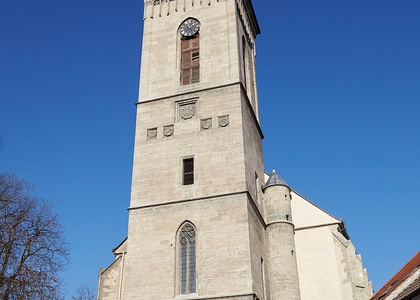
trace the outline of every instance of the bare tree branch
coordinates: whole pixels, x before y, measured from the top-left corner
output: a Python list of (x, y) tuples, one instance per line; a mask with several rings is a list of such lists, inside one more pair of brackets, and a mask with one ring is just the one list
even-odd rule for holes
[(33, 189), (32, 185), (7, 173), (1, 173), (0, 178), (0, 300), (54, 300), (62, 298), (60, 288), (62, 283), (57, 273), (63, 270), (68, 263), (69, 249), (63, 237), (63, 230), (58, 215), (53, 212), (51, 203), (32, 196)]
[(91, 287), (85, 284), (84, 284), (77, 288), (75, 295), (72, 298), (72, 300), (94, 300), (96, 299), (96, 295), (95, 290)]

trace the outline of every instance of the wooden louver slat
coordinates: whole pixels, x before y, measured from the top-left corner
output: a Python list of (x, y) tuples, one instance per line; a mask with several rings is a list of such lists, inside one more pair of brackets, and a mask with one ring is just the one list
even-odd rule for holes
[(193, 83), (198, 83), (200, 80), (200, 70), (199, 68), (200, 64), (199, 41), (199, 36), (198, 34), (191, 38), (181, 40), (181, 76), (180, 80), (182, 85), (187, 85)]

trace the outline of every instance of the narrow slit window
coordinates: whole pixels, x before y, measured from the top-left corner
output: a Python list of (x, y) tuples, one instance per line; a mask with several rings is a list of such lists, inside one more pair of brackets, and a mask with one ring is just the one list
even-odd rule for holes
[(246, 38), (242, 37), (242, 55), (243, 73), (243, 81), (245, 88), (247, 84), (246, 69), (246, 44), (245, 39)]
[(180, 294), (190, 294), (196, 292), (196, 233), (194, 228), (189, 222), (182, 227), (180, 234), (179, 240), (180, 244)]
[(258, 190), (259, 185), (258, 182), (259, 182), (257, 173), (255, 173), (255, 203), (256, 201), (259, 205), (260, 204), (259, 193), (259, 188)]
[(188, 158), (183, 160), (183, 185), (190, 185), (194, 184), (194, 158)]

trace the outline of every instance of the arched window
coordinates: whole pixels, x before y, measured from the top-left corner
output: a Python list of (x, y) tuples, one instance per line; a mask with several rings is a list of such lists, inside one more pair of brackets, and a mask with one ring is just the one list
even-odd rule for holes
[(186, 85), (194, 83), (198, 83), (200, 80), (200, 35), (199, 33), (201, 25), (197, 19), (189, 18), (182, 23), (179, 28), (179, 32), (181, 36), (181, 73), (180, 77), (181, 85)]
[(196, 292), (196, 232), (194, 226), (190, 223), (185, 223), (182, 227), (179, 233), (179, 242), (180, 268), (180, 294), (188, 294)]

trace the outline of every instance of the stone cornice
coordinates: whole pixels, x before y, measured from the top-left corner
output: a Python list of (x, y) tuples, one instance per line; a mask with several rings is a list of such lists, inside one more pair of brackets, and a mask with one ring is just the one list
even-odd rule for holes
[(230, 1), (228, 0), (144, 0), (144, 18), (150, 18), (168, 16), (173, 13), (180, 12), (184, 12), (190, 9), (195, 6), (210, 6), (216, 3)]
[(248, 29), (250, 30), (253, 38), (255, 39), (256, 35), (260, 34), (261, 33), (259, 25), (256, 16), (251, 0), (236, 0), (240, 11), (243, 16), (244, 12), (245, 12), (247, 17), (248, 17), (246, 21)]
[[(210, 6), (220, 2), (233, 1), (231, 0), (144, 0), (144, 19), (149, 18), (168, 16), (173, 13), (180, 12), (184, 12), (190, 9), (195, 6)], [(246, 25), (248, 33), (252, 35), (253, 39), (255, 39), (256, 35), (261, 34), (260, 29), (253, 6), (251, 0), (236, 0), (240, 13)]]

